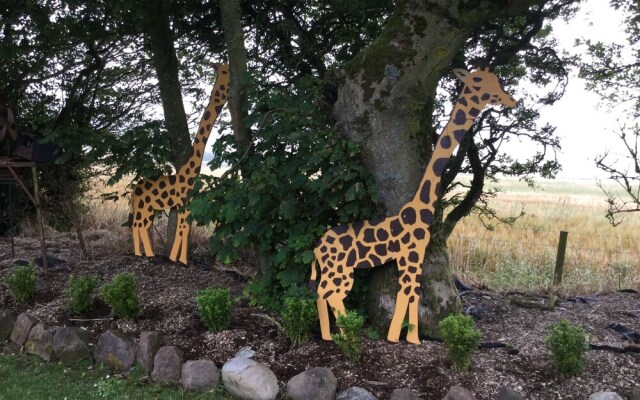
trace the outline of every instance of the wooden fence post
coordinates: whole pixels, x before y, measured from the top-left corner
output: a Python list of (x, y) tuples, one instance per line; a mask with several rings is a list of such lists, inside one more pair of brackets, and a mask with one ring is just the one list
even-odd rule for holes
[(566, 248), (568, 235), (568, 232), (562, 230), (560, 233), (557, 252), (555, 269), (554, 280), (553, 284), (557, 285), (561, 284), (563, 273), (563, 269), (564, 265)]

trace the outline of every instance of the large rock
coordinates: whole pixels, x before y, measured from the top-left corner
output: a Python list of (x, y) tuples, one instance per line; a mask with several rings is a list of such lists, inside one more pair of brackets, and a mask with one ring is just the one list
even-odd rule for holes
[(38, 322), (36, 318), (29, 316), (25, 313), (23, 313), (18, 316), (10, 337), (11, 341), (15, 343), (20, 346), (24, 345), (28, 338), (31, 330)]
[(37, 323), (31, 330), (28, 339), (25, 343), (25, 349), (27, 353), (36, 355), (48, 362), (54, 360), (55, 356), (53, 348), (53, 339), (54, 333), (48, 329), (44, 323)]
[(267, 367), (251, 359), (245, 358), (231, 358), (223, 367), (221, 373), (222, 379), (228, 392), (233, 395), (242, 399), (251, 400), (274, 400), (279, 392), (277, 378), (273, 372)]
[(420, 398), (414, 393), (410, 390), (405, 388), (401, 388), (399, 389), (394, 389), (391, 394), (389, 400), (420, 400)]
[(135, 363), (136, 351), (136, 346), (134, 342), (123, 333), (109, 330), (100, 336), (94, 352), (94, 358), (97, 363), (103, 363), (109, 366), (123, 371), (127, 371), (133, 367)]
[(640, 400), (640, 386), (633, 388), (630, 393), (629, 400)]
[(16, 320), (11, 312), (7, 310), (0, 310), (0, 341), (5, 341), (10, 337), (15, 325)]
[(510, 388), (506, 387), (501, 387), (497, 395), (496, 400), (525, 400), (524, 396), (518, 392)]
[(159, 332), (147, 331), (143, 331), (140, 336), (137, 348), (137, 363), (145, 374), (150, 373), (153, 369), (153, 361), (157, 352), (163, 344), (162, 338)]
[(624, 400), (620, 395), (614, 392), (597, 392), (592, 394), (591, 394), (588, 399), (589, 400)]
[(336, 378), (329, 368), (316, 367), (299, 374), (290, 379), (286, 386), (287, 396), (294, 400), (308, 400), (312, 399), (319, 400), (333, 400), (336, 394), (337, 387), (338, 383)]
[(162, 346), (157, 352), (154, 358), (154, 363), (151, 375), (153, 380), (164, 383), (176, 383), (180, 381), (182, 368), (183, 353), (177, 346)]
[(184, 388), (191, 390), (204, 391), (208, 391), (217, 386), (220, 381), (220, 371), (212, 360), (192, 360), (184, 363), (182, 367), (182, 373), (181, 382)]
[(447, 394), (443, 398), (442, 400), (476, 400), (476, 398), (471, 392), (464, 388), (459, 386), (452, 386)]
[(359, 387), (351, 387), (341, 392), (337, 395), (336, 400), (378, 400), (375, 396), (368, 391), (363, 388)]
[(85, 329), (73, 327), (62, 327), (57, 330), (53, 338), (53, 348), (57, 359), (65, 363), (70, 363), (82, 359), (90, 357), (88, 342), (89, 334)]

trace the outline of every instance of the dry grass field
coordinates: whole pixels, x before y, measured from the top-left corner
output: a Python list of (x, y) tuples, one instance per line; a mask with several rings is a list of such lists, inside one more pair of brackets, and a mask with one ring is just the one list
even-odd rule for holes
[(562, 291), (566, 294), (578, 294), (627, 288), (640, 289), (640, 215), (627, 214), (623, 223), (615, 228), (605, 218), (606, 205), (605, 196), (593, 181), (557, 181), (539, 180), (536, 189), (529, 188), (526, 183), (511, 179), (504, 179), (496, 186), (502, 191), (489, 203), (502, 216), (517, 215), (524, 207), (525, 215), (516, 221), (514, 225), (495, 224), (494, 230), (487, 230), (476, 217), (470, 216), (459, 223), (449, 241), (451, 260), (459, 273), (471, 281), (480, 282), (496, 289), (521, 290), (545, 290), (551, 288), (560, 231), (568, 231), (568, 237)]

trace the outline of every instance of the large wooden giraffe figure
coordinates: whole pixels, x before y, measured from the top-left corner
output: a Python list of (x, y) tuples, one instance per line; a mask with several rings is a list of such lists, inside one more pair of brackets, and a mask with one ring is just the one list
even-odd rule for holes
[[(132, 228), (134, 252), (137, 256), (141, 256), (140, 244), (142, 243), (146, 257), (154, 257), (154, 251), (149, 232), (153, 224), (154, 211), (183, 207), (188, 194), (193, 187), (195, 178), (200, 171), (206, 143), (211, 132), (213, 125), (226, 102), (229, 82), (229, 64), (216, 64), (216, 78), (209, 102), (202, 116), (197, 134), (194, 140), (190, 157), (186, 163), (173, 175), (142, 179), (134, 188), (131, 197), (129, 223)], [(188, 258), (188, 239), (190, 227), (187, 220), (190, 211), (183, 209), (178, 212), (178, 224), (170, 255), (171, 261), (179, 260), (182, 264), (187, 264)]]
[[(501, 104), (507, 107), (514, 107), (516, 103), (512, 96), (506, 93), (495, 75), (484, 69), (470, 73), (465, 70), (453, 70), (456, 77), (465, 83), (448, 122), (440, 136), (415, 197), (403, 206), (399, 214), (382, 219), (351, 223), (334, 227), (327, 231), (314, 249), (315, 260), (312, 265), (310, 286), (318, 291), (317, 306), (323, 340), (331, 340), (328, 309), (329, 305), (336, 316), (345, 313), (343, 301), (353, 286), (354, 269), (375, 267), (392, 260), (397, 260), (400, 288), (397, 294), (395, 307), (387, 338), (391, 342), (398, 342), (405, 315), (408, 309), (408, 322), (414, 327), (407, 333), (407, 341), (416, 344), (420, 343), (418, 332), (418, 307), (421, 290), (420, 284), (421, 268), (430, 238), (429, 228), (432, 222), (435, 202), (441, 194), (440, 185), (441, 177), (451, 155), (484, 107), (488, 104)], [(319, 286), (315, 270), (320, 269)]]

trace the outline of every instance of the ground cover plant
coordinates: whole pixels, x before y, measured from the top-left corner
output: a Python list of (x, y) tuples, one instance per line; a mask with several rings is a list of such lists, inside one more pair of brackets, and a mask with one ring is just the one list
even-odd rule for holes
[(285, 299), (283, 310), (281, 315), (283, 330), (290, 339), (293, 347), (297, 346), (307, 341), (311, 335), (314, 326), (316, 322), (317, 314), (316, 303), (312, 299), (289, 297)]
[(450, 315), (439, 322), (440, 334), (447, 348), (449, 358), (452, 362), (455, 368), (468, 371), (470, 363), (469, 359), (471, 355), (478, 347), (480, 343), (481, 335), (479, 331), (475, 328), (473, 319), (469, 316), (463, 315)]
[(68, 282), (68, 286), (65, 293), (69, 298), (68, 307), (70, 311), (77, 315), (83, 315), (91, 311), (94, 306), (94, 299), (93, 297), (94, 291), (99, 282), (99, 276), (78, 276), (70, 275)]
[(229, 326), (230, 318), (233, 307), (233, 303), (228, 289), (220, 288), (208, 288), (197, 292), (196, 299), (199, 314), (205, 326), (212, 332), (219, 332), (225, 329)]
[(102, 286), (100, 290), (100, 296), (111, 309), (115, 315), (128, 320), (133, 320), (139, 317), (141, 312), (137, 291), (137, 277), (132, 273), (125, 272), (114, 275), (112, 282)]
[(336, 345), (346, 356), (352, 363), (358, 363), (361, 357), (362, 345), (361, 335), (364, 325), (364, 317), (354, 310), (349, 310), (344, 314), (337, 315), (336, 322), (339, 332), (336, 334), (332, 334), (331, 336)]
[(574, 376), (580, 374), (585, 367), (585, 363), (584, 354), (589, 348), (587, 336), (582, 327), (570, 323), (564, 319), (550, 326), (550, 332), (546, 338), (547, 345), (553, 356), (554, 363), (559, 372), (568, 376)]
[(23, 266), (15, 265), (6, 278), (6, 282), (17, 302), (21, 303), (25, 303), (32, 299), (36, 292), (36, 288), (38, 277), (33, 264)]

